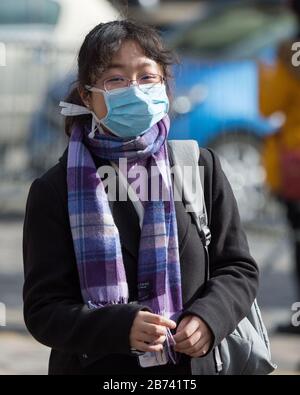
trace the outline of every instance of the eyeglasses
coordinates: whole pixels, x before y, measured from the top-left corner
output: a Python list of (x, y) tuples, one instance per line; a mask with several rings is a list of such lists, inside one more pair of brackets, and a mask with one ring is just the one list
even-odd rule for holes
[[(156, 74), (147, 74), (142, 76), (135, 80), (131, 80), (125, 77), (119, 76), (114, 76), (104, 80), (103, 84), (104, 90), (108, 92), (117, 89), (125, 88), (130, 87), (131, 83), (135, 82), (138, 87), (142, 86), (150, 89), (155, 86), (163, 84), (165, 80), (163, 76)], [(91, 86), (87, 86), (87, 89), (91, 90)], [(92, 89), (95, 90), (95, 88)]]

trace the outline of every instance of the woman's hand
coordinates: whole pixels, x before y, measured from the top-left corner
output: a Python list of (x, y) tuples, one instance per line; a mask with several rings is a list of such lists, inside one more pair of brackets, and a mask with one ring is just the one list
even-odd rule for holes
[(192, 357), (198, 357), (203, 356), (207, 353), (211, 346), (213, 341), (213, 335), (210, 329), (206, 323), (202, 320), (196, 316), (190, 315), (183, 318), (180, 322), (177, 328), (176, 334), (174, 335), (174, 339), (176, 342), (174, 349), (175, 351), (186, 354)]
[(147, 352), (152, 351), (156, 352), (163, 350), (163, 344), (166, 339), (166, 329), (168, 328), (172, 329), (176, 328), (176, 322), (159, 315), (144, 311), (139, 311), (136, 316), (131, 329), (130, 334), (130, 343), (131, 347), (139, 351)]

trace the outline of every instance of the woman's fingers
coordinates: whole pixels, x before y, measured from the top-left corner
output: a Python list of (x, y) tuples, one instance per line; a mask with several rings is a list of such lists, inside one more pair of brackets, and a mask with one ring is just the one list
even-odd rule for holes
[(144, 343), (146, 342), (139, 341), (135, 341), (132, 345), (132, 347), (139, 351), (146, 352), (158, 352), (163, 350), (163, 345), (161, 344), (154, 345), (148, 344)]
[(137, 339), (138, 341), (147, 342), (151, 344), (163, 344), (166, 339), (166, 337), (165, 335), (157, 336), (150, 335), (144, 332), (141, 332), (138, 336), (137, 334)]
[[(148, 312), (139, 311), (134, 321), (130, 336), (130, 342), (132, 347), (143, 352), (157, 352), (162, 350), (166, 337), (167, 328), (175, 329), (177, 324), (173, 321), (162, 316)], [(181, 352), (193, 357), (204, 356), (208, 351), (212, 342), (212, 335), (211, 331), (205, 322), (196, 316), (188, 316), (183, 318), (178, 327), (174, 339), (176, 343), (175, 347), (175, 351)]]
[(166, 335), (166, 327), (159, 325), (152, 324), (144, 322), (143, 324), (142, 322), (141, 328), (144, 332), (150, 335), (155, 336), (157, 337), (162, 335)]
[(185, 348), (183, 352), (189, 355), (196, 352), (200, 351), (204, 345), (208, 343), (210, 339), (209, 340), (209, 336), (205, 336), (201, 338), (200, 339), (200, 340), (192, 345), (192, 346)]
[(171, 329), (175, 329), (177, 324), (176, 323), (176, 322), (167, 318), (166, 317), (151, 313), (147, 312), (143, 312), (143, 315), (144, 321), (149, 323), (166, 327)]
[(192, 357), (201, 357), (205, 356), (210, 348), (211, 344), (210, 340), (203, 345), (196, 351), (193, 353), (187, 355), (190, 355)]
[[(179, 331), (175, 334), (174, 339), (176, 341), (175, 350), (176, 351), (192, 356), (201, 356), (205, 355), (208, 351), (212, 343), (213, 339), (213, 335), (209, 327), (203, 320), (196, 316), (192, 316), (194, 317)], [(178, 328), (181, 326), (179, 324)]]
[[(131, 347), (135, 348), (141, 351), (160, 351), (162, 348), (162, 344), (165, 340), (167, 328), (171, 328), (172, 329), (176, 327), (176, 323), (162, 316), (143, 311), (139, 311), (136, 316), (131, 329), (130, 334), (130, 343)], [(141, 348), (143, 349), (137, 347), (137, 342)], [(148, 346), (145, 342), (149, 343)]]
[(200, 341), (202, 334), (199, 330), (197, 331), (196, 331), (189, 337), (180, 342), (176, 342), (175, 350), (179, 352), (183, 352), (190, 349), (196, 344)]
[(189, 315), (189, 316), (184, 317), (179, 323), (177, 327), (177, 328), (176, 332), (178, 333), (182, 331), (186, 325), (190, 322), (193, 317), (194, 316)]
[(180, 331), (177, 330), (176, 334), (174, 335), (174, 339), (176, 343), (179, 343), (186, 340), (194, 334), (198, 329), (200, 325), (200, 321), (197, 317), (193, 316), (192, 317)]
[(155, 340), (154, 339), (153, 344), (164, 344), (164, 343), (166, 340), (166, 336), (164, 335), (162, 336), (161, 336)]

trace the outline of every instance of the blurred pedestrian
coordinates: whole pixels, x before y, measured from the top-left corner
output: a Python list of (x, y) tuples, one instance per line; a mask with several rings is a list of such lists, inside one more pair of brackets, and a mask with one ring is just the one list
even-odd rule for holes
[[(293, 42), (300, 41), (300, 0), (289, 1), (289, 5), (297, 17), (299, 29), (296, 35), (293, 39), (281, 43), (278, 49), (277, 58), (274, 66), (261, 65), (260, 70), (260, 111), (265, 116), (269, 116), (274, 113), (278, 112), (283, 113), (284, 123), (279, 132), (266, 138), (263, 154), (263, 159), (267, 175), (267, 182), (271, 190), (287, 208), (287, 217), (291, 228), (295, 255), (295, 275), (296, 293), (298, 301), (300, 301), (300, 66), (297, 67), (292, 64), (292, 58), (294, 54), (292, 47)], [(293, 326), (292, 323), (283, 323), (277, 328), (279, 332), (300, 334), (300, 327)]]

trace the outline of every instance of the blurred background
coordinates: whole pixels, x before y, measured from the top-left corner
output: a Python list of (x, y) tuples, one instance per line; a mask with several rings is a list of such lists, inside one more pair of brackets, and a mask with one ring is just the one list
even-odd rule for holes
[(293, 303), (299, 301), (294, 269), (295, 263), (293, 235), (287, 216), (287, 207), (281, 201), (268, 182), (268, 174), (264, 159), (266, 143), (284, 127), (287, 115), (279, 107), (265, 114), (260, 107), (260, 67), (275, 67), (281, 43), (296, 39), (300, 31), (298, 18), (291, 12), (287, 1), (249, 1), (213, 0), (209, 1), (141, 0), (115, 1), (101, 0), (0, 0), (0, 374), (46, 374), (49, 350), (32, 339), (24, 326), (22, 314), (22, 233), (23, 217), (28, 189), (32, 181), (57, 161), (67, 144), (63, 129), (63, 120), (58, 105), (68, 92), (70, 84), (76, 79), (76, 54), (86, 33), (98, 23), (128, 16), (153, 25), (159, 29), (166, 42), (179, 55), (180, 63), (173, 68), (174, 79), (170, 138), (183, 139), (190, 138), (198, 140), (201, 146), (214, 148), (220, 156), (224, 170), (230, 181), (238, 202), (243, 223), (248, 236), (251, 250), (261, 269), (261, 284), (258, 298), (266, 325), (270, 331), (273, 358), (279, 367), (276, 374), (300, 374), (300, 344), (299, 330), (277, 330), (278, 324), (291, 322)]

